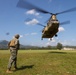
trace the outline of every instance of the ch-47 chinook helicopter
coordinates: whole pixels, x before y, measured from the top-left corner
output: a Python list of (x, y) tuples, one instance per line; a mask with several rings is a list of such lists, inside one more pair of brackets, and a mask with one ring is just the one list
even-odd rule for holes
[(66, 21), (62, 23), (59, 22), (56, 17), (58, 14), (61, 14), (69, 12), (76, 11), (76, 7), (70, 9), (57, 13), (54, 14), (45, 10), (34, 5), (30, 3), (25, 0), (19, 0), (18, 5), (17, 3), (17, 7), (29, 9), (31, 10), (32, 9), (36, 9), (34, 10), (38, 11), (42, 13), (51, 14), (51, 16), (47, 23), (47, 25), (45, 26), (41, 24), (39, 25), (44, 26), (43, 30), (42, 31), (42, 39), (45, 38), (50, 38), (50, 39), (54, 36), (58, 37), (57, 36), (57, 32), (58, 32), (59, 25), (66, 24), (70, 23), (70, 21)]

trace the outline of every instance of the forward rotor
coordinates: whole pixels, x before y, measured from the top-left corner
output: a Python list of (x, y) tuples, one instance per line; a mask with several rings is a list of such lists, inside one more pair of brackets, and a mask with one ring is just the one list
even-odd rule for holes
[[(37, 11), (38, 11), (42, 13), (49, 14), (53, 15), (53, 13), (50, 12), (36, 6), (26, 0), (19, 0), (18, 4), (17, 2), (17, 7), (28, 9), (31, 9), (29, 10), (34, 9)], [(55, 15), (66, 13), (76, 11), (76, 7), (70, 9), (57, 13), (55, 13)]]

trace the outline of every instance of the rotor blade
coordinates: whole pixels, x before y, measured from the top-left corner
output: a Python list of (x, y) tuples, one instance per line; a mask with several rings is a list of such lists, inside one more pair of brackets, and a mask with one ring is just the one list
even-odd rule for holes
[(70, 9), (57, 13), (56, 14), (56, 15), (65, 13), (70, 12), (76, 11), (76, 7)]
[(47, 27), (42, 24), (38, 23), (36, 24), (41, 26), (45, 27)]
[(60, 25), (69, 24), (70, 24), (70, 21), (65, 21), (61, 23), (60, 24)]
[(29, 9), (34, 9), (38, 11), (44, 13), (46, 13), (53, 14), (49, 12), (36, 6), (30, 3), (25, 0), (19, 0), (19, 3), (18, 1), (17, 7), (19, 7)]
[(49, 19), (44, 22), (47, 23), (50, 19), (49, 17)]

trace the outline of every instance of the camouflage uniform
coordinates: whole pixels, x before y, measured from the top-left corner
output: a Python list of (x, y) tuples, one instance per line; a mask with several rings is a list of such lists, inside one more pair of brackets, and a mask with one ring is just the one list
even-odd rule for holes
[(8, 66), (7, 67), (10, 72), (10, 70), (11, 69), (13, 62), (14, 64), (14, 68), (17, 69), (17, 55), (19, 47), (20, 43), (19, 45), (19, 39), (18, 41), (19, 35), (18, 34), (14, 36), (16, 37), (13, 39), (15, 42), (15, 46), (11, 46), (9, 47), (11, 55), (9, 61)]

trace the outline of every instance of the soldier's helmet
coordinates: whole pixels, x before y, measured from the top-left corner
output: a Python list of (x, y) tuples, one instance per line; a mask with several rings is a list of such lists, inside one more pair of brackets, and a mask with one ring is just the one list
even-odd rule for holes
[(21, 35), (17, 34), (16, 33), (15, 38), (19, 38), (20, 36)]

